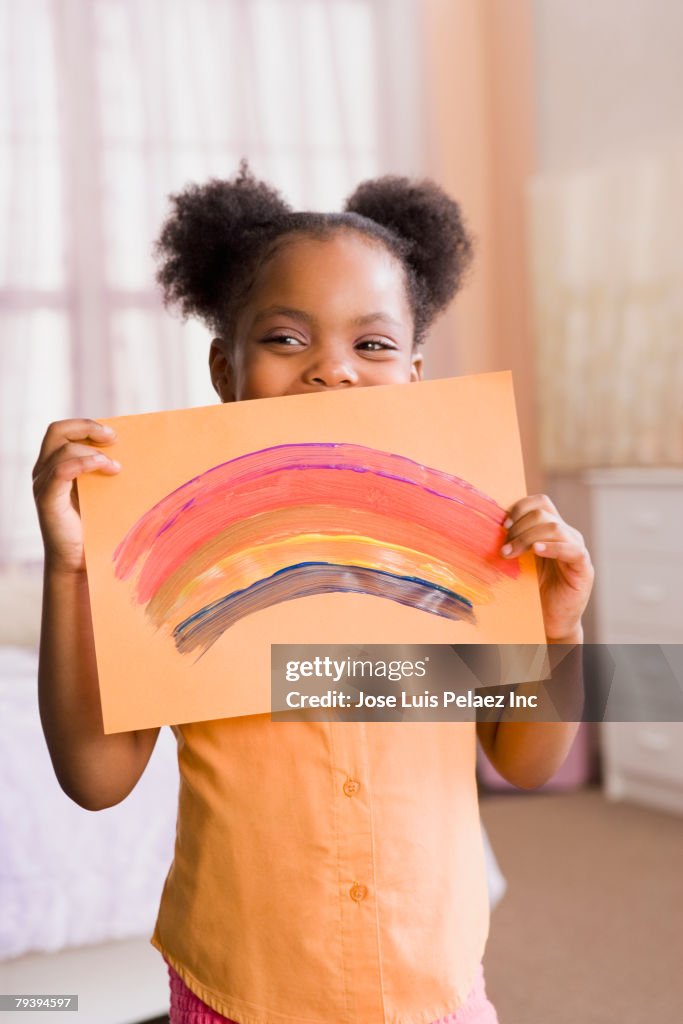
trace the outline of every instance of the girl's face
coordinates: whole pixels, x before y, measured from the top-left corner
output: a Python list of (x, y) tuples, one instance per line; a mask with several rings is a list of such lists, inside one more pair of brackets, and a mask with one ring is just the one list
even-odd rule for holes
[(422, 378), (422, 356), (413, 351), (413, 318), (407, 297), (403, 267), (387, 250), (354, 231), (340, 230), (326, 240), (296, 237), (281, 243), (275, 255), (260, 268), (246, 305), (238, 317), (236, 335), (231, 343), (216, 338), (211, 347), (210, 366), (213, 384), (223, 402), (414, 381)]

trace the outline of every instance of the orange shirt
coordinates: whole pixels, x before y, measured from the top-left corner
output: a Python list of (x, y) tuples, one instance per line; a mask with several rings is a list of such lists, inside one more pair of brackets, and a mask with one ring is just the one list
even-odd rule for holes
[(488, 927), (488, 902), (475, 777), (475, 723), (387, 722), (272, 722), (269, 714), (175, 726), (181, 777), (175, 857), (166, 881), (152, 941), (199, 999), (240, 1024), (427, 1024), (454, 1011), (467, 999), (483, 953)]

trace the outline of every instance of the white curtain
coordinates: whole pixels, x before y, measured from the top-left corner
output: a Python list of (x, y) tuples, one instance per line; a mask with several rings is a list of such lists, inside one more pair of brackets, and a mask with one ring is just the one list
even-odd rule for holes
[(0, 0), (0, 199), (4, 239), (0, 247), (0, 453), (2, 457), (0, 508), (0, 563), (37, 561), (42, 553), (30, 493), (30, 469), (49, 421), (71, 415), (99, 417), (214, 402), (206, 368), (207, 336), (202, 327), (177, 322), (160, 308), (150, 248), (165, 214), (167, 194), (189, 182), (233, 175), (242, 156), (299, 208), (335, 209), (361, 179), (387, 170), (413, 174), (419, 167), (415, 93), (419, 49), (412, 26), (419, 20), (414, 0)]
[(683, 457), (683, 150), (672, 149), (631, 162), (611, 165), (564, 178), (536, 180), (531, 191), (532, 266), (535, 297), (542, 459), (546, 471), (561, 471), (600, 466), (682, 465)]

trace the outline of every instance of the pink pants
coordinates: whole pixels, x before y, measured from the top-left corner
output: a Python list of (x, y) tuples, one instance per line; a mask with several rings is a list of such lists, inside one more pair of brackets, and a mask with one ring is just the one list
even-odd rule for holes
[[(191, 992), (171, 966), (167, 964), (170, 982), (170, 1024), (235, 1024), (230, 1020), (209, 1007)], [(495, 1009), (486, 996), (483, 967), (480, 967), (474, 986), (466, 1002), (455, 1012), (439, 1019), (433, 1024), (498, 1024), (498, 1018)]]

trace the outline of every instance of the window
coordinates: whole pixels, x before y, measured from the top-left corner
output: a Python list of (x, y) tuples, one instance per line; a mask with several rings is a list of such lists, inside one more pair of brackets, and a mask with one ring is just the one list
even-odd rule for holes
[(418, 14), (411, 0), (342, 0), (43, 0), (0, 0), (0, 35), (3, 57), (0, 73), (0, 175), (5, 243), (0, 253), (0, 406), (2, 473), (0, 504), (0, 561), (38, 561), (42, 552), (27, 479), (49, 421), (71, 415), (109, 416), (215, 402), (206, 367), (209, 340), (202, 326), (173, 320), (160, 306), (151, 247), (167, 208), (166, 196), (189, 181), (231, 176), (245, 154), (256, 174), (277, 185), (296, 207), (335, 209), (360, 180), (386, 170), (413, 173), (415, 166), (400, 164), (419, 132), (410, 119), (416, 100), (402, 103), (393, 86), (413, 89), (418, 58), (410, 25)]

